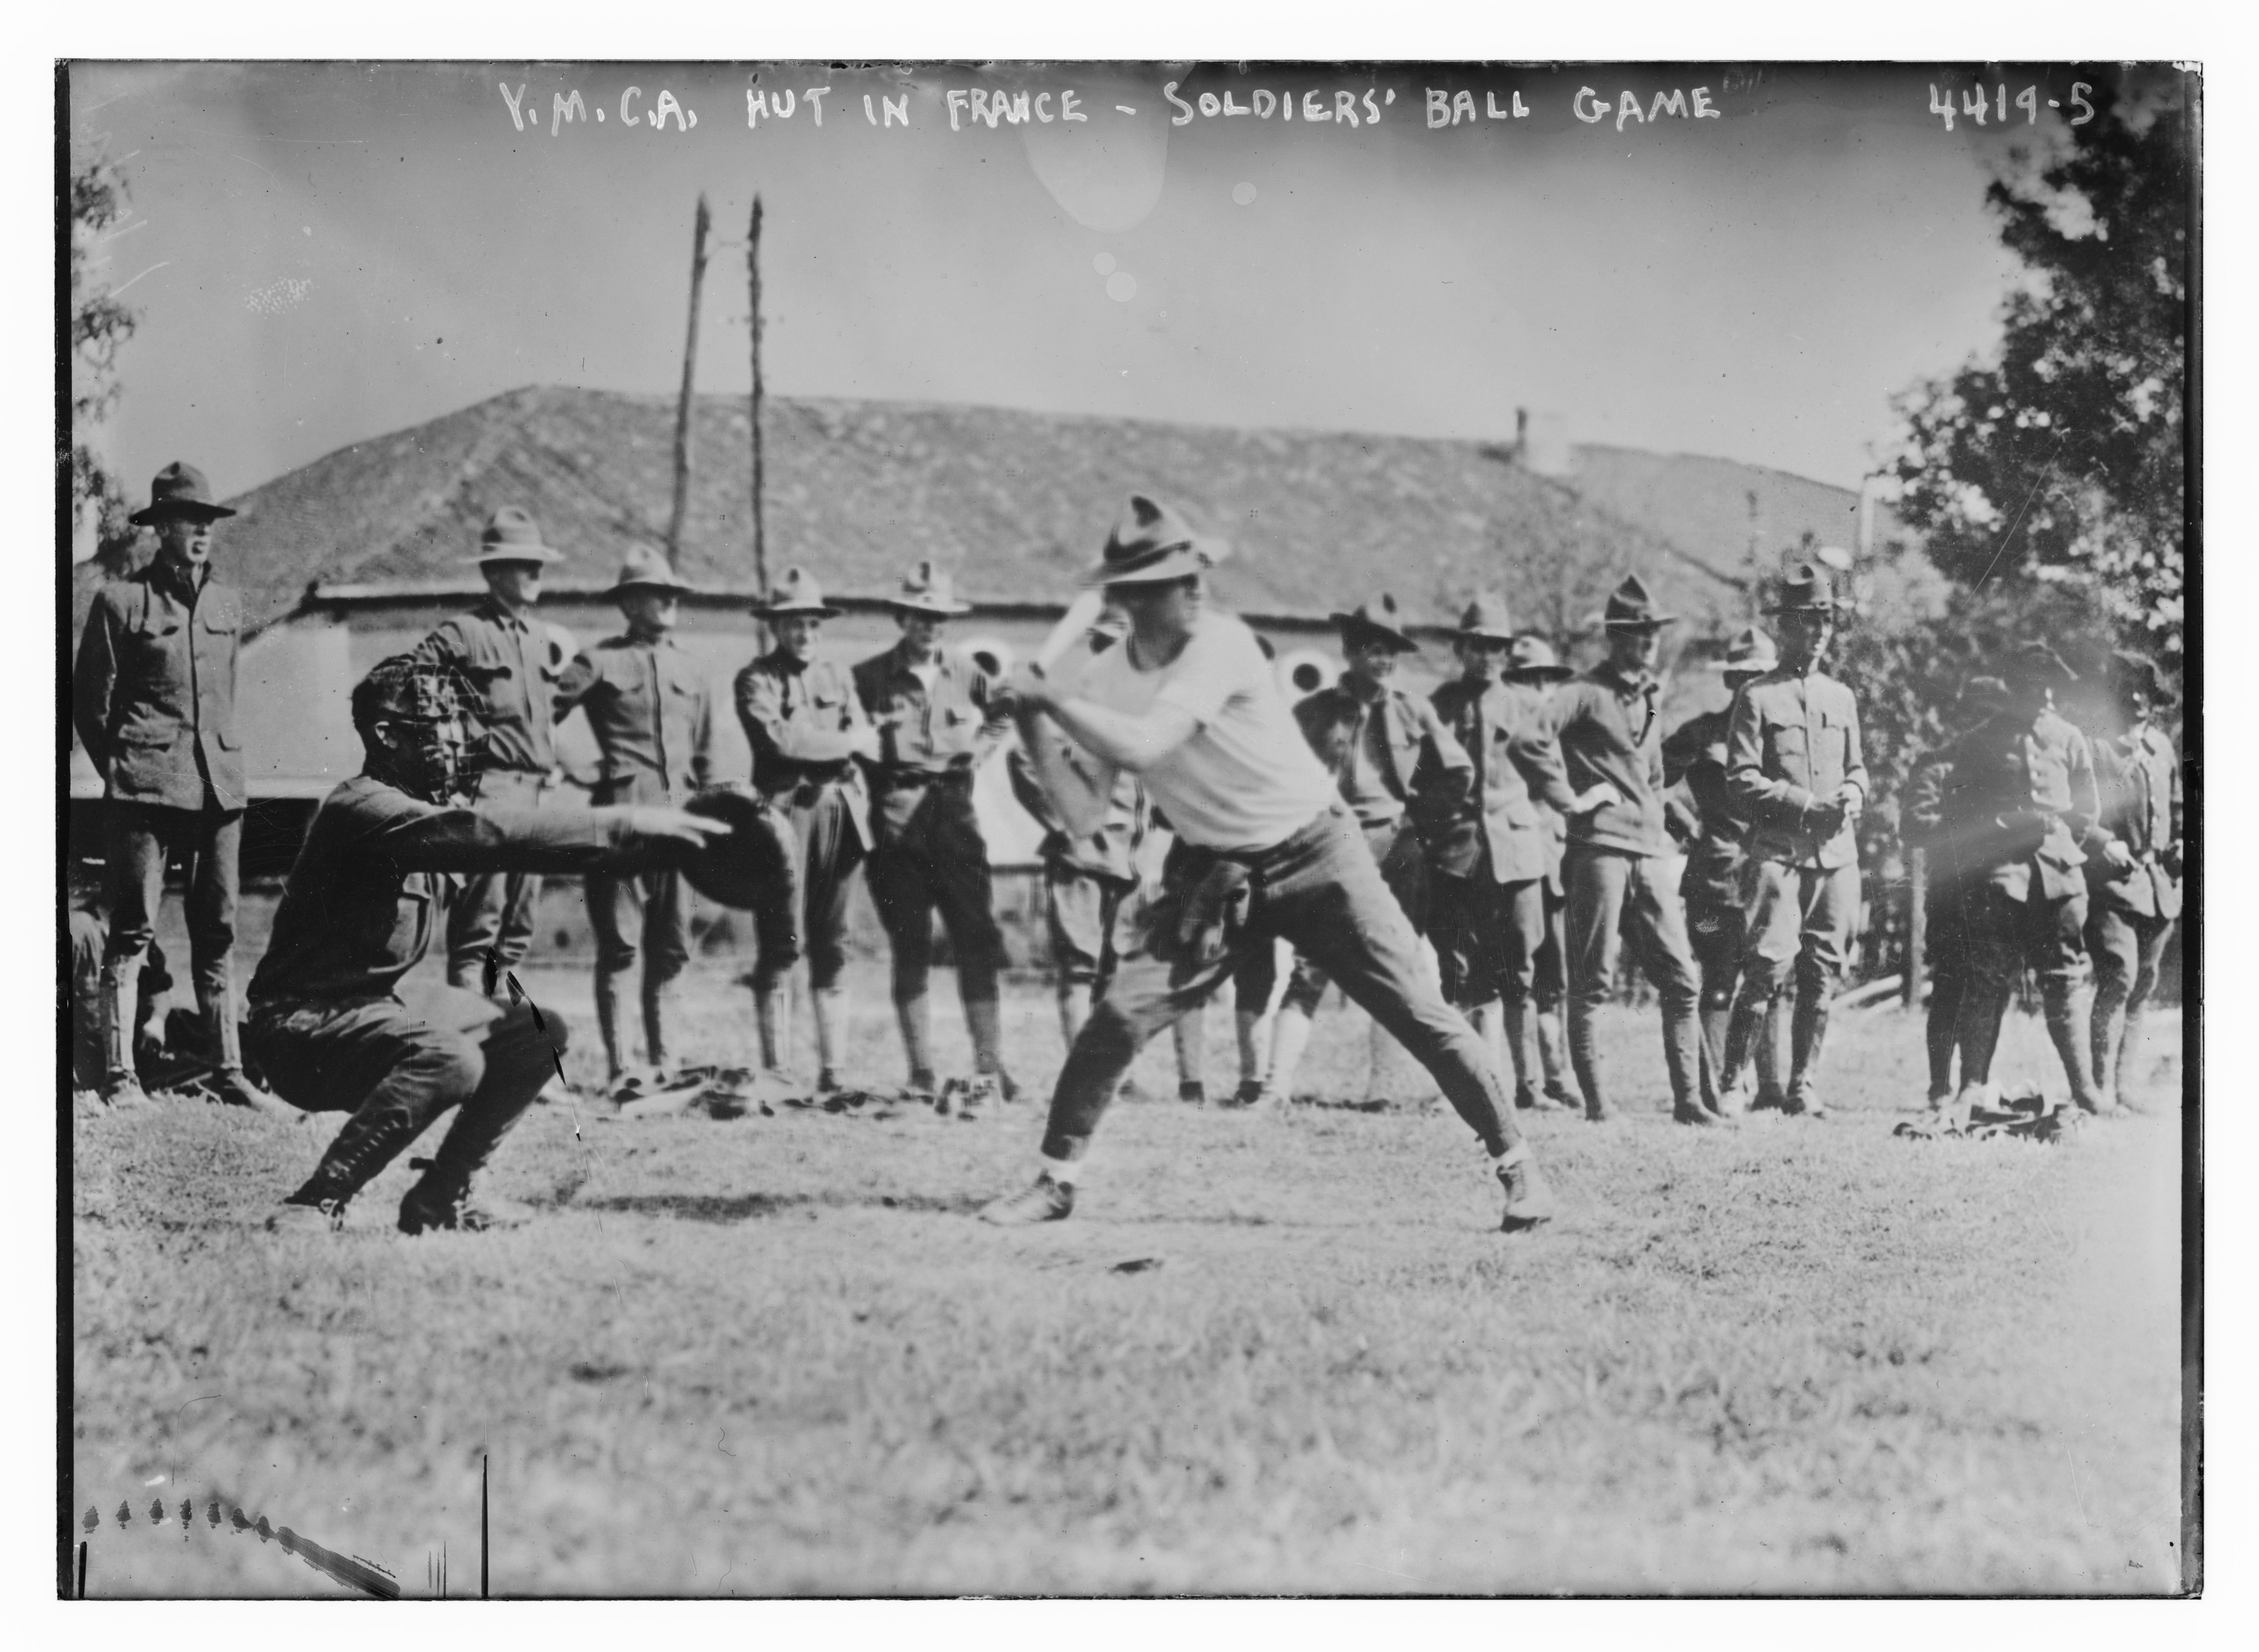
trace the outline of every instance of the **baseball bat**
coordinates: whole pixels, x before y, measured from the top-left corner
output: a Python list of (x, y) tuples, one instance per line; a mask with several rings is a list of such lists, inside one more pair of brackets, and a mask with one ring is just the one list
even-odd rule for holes
[(1035, 668), (1046, 673), (1092, 629), (1104, 610), (1104, 592), (1095, 588), (1080, 593), (1069, 606), (1030, 662)]

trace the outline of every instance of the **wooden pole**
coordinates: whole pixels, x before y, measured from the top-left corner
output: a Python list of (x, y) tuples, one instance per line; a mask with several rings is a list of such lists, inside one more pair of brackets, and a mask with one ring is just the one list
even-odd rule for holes
[(752, 572), (755, 588), (766, 599), (769, 587), (766, 560), (764, 509), (765, 489), (763, 420), (765, 394), (762, 367), (763, 313), (759, 253), (763, 207), (758, 193), (752, 203), (749, 231), (748, 257), (751, 308), (751, 420)]
[(1908, 889), (1907, 955), (1904, 975), (1904, 1002), (1908, 1008), (1919, 1007), (1925, 980), (1927, 855), (1926, 849), (1917, 845), (1908, 852)]
[(702, 192), (696, 204), (688, 332), (674, 442), (673, 502), (667, 539), (669, 565), (679, 566), (688, 509), (691, 464), (690, 435), (702, 280), (706, 261), (706, 242), (709, 222), (709, 204)]

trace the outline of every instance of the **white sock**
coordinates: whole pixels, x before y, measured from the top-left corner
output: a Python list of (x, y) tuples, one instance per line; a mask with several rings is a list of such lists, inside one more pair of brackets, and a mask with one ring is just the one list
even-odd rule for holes
[(1072, 1186), (1078, 1182), (1080, 1171), (1087, 1160), (1072, 1161), (1053, 1158), (1048, 1155), (1038, 1155), (1042, 1173), (1058, 1185)]

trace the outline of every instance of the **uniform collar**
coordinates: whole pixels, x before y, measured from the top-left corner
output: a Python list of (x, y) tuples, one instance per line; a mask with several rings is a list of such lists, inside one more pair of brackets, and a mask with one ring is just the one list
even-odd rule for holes
[[(896, 643), (889, 652), (894, 673), (898, 675), (914, 677), (922, 667), (909, 656), (907, 638)], [(949, 674), (951, 656), (947, 648), (937, 650), (923, 668), (930, 669), (940, 674)]]
[(202, 588), (188, 570), (178, 567), (160, 554), (151, 559), (144, 572), (144, 579), (187, 603), (194, 605), (203, 588), (209, 588), (212, 580), (210, 566), (206, 564)]
[(1604, 661), (1593, 669), (1593, 677), (1622, 695), (1643, 695), (1655, 691), (1659, 686), (1654, 676), (1643, 674), (1636, 679), (1624, 677), (1613, 661)]
[(486, 617), (497, 623), (530, 631), (531, 621), (513, 612), (489, 592), (481, 599), (479, 611)]

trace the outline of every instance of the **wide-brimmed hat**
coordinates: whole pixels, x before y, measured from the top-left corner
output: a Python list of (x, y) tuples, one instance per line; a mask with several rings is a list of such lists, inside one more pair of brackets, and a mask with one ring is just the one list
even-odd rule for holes
[(1510, 644), (1514, 638), (1507, 601), (1503, 596), (1492, 593), (1483, 593), (1475, 596), (1463, 613), (1454, 634), (1455, 638)]
[(1418, 652), (1419, 645), (1404, 630), (1407, 622), (1392, 594), (1378, 593), (1346, 612), (1337, 611), (1329, 616), (1342, 630), (1344, 643), (1352, 644), (1364, 636), (1376, 636), (1391, 644), (1398, 652)]
[(2138, 688), (2154, 705), (2170, 702), (2173, 698), (2156, 662), (2149, 657), (2131, 651), (2113, 652), (2108, 665), (2108, 674), (2111, 687), (2120, 694)]
[(1228, 557), (1230, 549), (1225, 541), (1196, 532), (1175, 510), (1145, 495), (1130, 495), (1105, 544), (1100, 563), (1085, 575), (1085, 583), (1102, 586), (1168, 582), (1200, 573)]
[(1728, 640), (1721, 665), (1722, 671), (1728, 675), (1758, 675), (1775, 670), (1779, 663), (1773, 640), (1759, 628), (1749, 627), (1736, 633)]
[(2011, 700), (2007, 685), (1999, 675), (1982, 673), (1970, 676), (1963, 685), (1956, 703), (1957, 709), (1971, 716), (1989, 716), (2006, 708)]
[(1533, 633), (1514, 637), (1502, 673), (1507, 679), (1534, 682), (1564, 680), (1575, 674), (1571, 668), (1561, 664), (1550, 641)]
[(545, 545), (531, 514), (518, 506), (504, 506), (494, 512), (481, 532), (479, 551), (469, 559), (480, 565), (500, 561), (534, 563), (547, 563), (563, 560), (562, 554)]
[(1647, 630), (1678, 622), (1679, 616), (1658, 612), (1644, 581), (1635, 573), (1627, 577), (1608, 599), (1603, 616), (1603, 625), (1609, 630)]
[(836, 617), (841, 611), (826, 602), (818, 582), (802, 566), (788, 567), (773, 585), (767, 600), (755, 604), (754, 613), (771, 618), (797, 614), (820, 618)]
[(235, 516), (237, 511), (215, 502), (206, 477), (198, 468), (177, 460), (158, 472), (151, 485), (151, 502), (128, 517), (135, 525), (154, 525), (167, 519), (180, 517), (209, 521)]
[(1837, 606), (1827, 572), (1812, 562), (1799, 564), (1785, 577), (1778, 587), (1775, 603), (1763, 611), (1772, 614), (1799, 612), (1833, 613)]
[(2032, 638), (2009, 650), (2003, 663), (2002, 675), (2011, 687), (2042, 684), (2059, 686), (2077, 682), (2078, 675), (2047, 642)]
[(632, 589), (664, 590), (680, 594), (695, 594), (700, 588), (679, 576), (662, 553), (652, 547), (639, 545), (630, 547), (617, 580), (608, 594), (615, 596)]
[(888, 606), (895, 610), (921, 613), (938, 616), (955, 616), (972, 611), (972, 605), (956, 598), (951, 576), (930, 559), (919, 562), (904, 579), (894, 595), (887, 599)]

